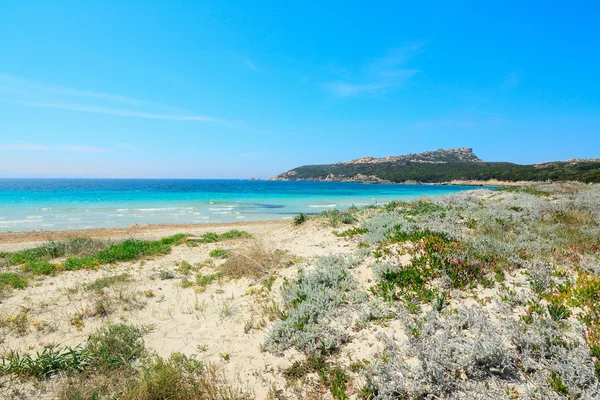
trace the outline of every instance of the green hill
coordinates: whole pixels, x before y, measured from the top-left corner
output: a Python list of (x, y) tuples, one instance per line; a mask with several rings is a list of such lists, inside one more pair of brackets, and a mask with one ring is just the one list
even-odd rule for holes
[(424, 153), (382, 158), (366, 157), (342, 163), (302, 166), (276, 176), (272, 180), (350, 181), (363, 182), (389, 182), (398, 183), (409, 182), (432, 183), (443, 183), (460, 180), (488, 181), (495, 180), (515, 182), (520, 181), (566, 181), (564, 180), (600, 183), (600, 159), (575, 160), (529, 165), (523, 165), (505, 162), (485, 162), (475, 156), (469, 148), (429, 151)]

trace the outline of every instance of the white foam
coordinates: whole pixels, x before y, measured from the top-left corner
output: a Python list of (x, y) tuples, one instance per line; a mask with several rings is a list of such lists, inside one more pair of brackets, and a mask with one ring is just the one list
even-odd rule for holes
[(177, 210), (177, 207), (166, 207), (164, 208), (143, 208), (137, 209), (138, 211), (147, 212), (163, 211), (172, 210)]
[(337, 204), (327, 204), (325, 205), (309, 205), (309, 207), (314, 208), (333, 208), (337, 206)]

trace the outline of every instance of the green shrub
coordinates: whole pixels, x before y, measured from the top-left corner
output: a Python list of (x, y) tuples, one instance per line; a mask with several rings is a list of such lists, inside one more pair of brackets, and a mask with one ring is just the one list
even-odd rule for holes
[(201, 241), (204, 243), (213, 243), (219, 241), (219, 235), (213, 232), (207, 232), (201, 236)]
[(174, 273), (168, 270), (163, 269), (158, 272), (158, 275), (161, 280), (169, 280), (174, 278)]
[(41, 380), (59, 372), (74, 373), (82, 372), (88, 367), (90, 359), (85, 349), (78, 347), (74, 348), (68, 347), (61, 351), (55, 346), (48, 346), (34, 356), (27, 354), (21, 355), (17, 352), (12, 350), (0, 359), (0, 375), (5, 375), (12, 374), (23, 377), (34, 378)]
[(100, 370), (110, 370), (129, 365), (133, 361), (142, 357), (146, 352), (144, 342), (142, 338), (145, 332), (141, 328), (125, 324), (114, 324), (103, 328), (89, 337), (85, 349), (90, 359), (90, 365)]
[(21, 276), (15, 273), (0, 273), (0, 289), (3, 287), (10, 287), (16, 289), (24, 289), (27, 285), (27, 280)]
[(136, 260), (144, 257), (168, 254), (171, 250), (171, 246), (182, 242), (188, 235), (180, 234), (154, 241), (146, 241), (130, 239), (102, 250), (95, 254), (83, 257), (71, 257), (67, 259), (62, 267), (67, 270), (76, 270), (84, 268), (93, 268), (105, 264), (109, 264), (121, 261), (127, 261)]
[(354, 223), (358, 221), (358, 219), (355, 215), (348, 211), (341, 211), (337, 209), (330, 210), (326, 210), (320, 213), (319, 217), (327, 219), (331, 227), (337, 227), (341, 224), (350, 224)]
[(316, 373), (320, 380), (322, 385), (327, 388), (335, 399), (343, 400), (348, 399), (346, 392), (346, 387), (350, 380), (350, 378), (343, 368), (332, 364), (326, 360), (324, 356), (316, 354), (311, 354), (304, 360), (295, 362), (283, 372), (284, 377), (292, 381), (304, 378), (308, 373)]
[(27, 263), (22, 266), (22, 270), (25, 272), (31, 273), (35, 275), (51, 275), (59, 270), (59, 265), (51, 263), (51, 262), (43, 260), (44, 261), (37, 260), (35, 261), (31, 261)]
[(131, 362), (144, 356), (146, 351), (142, 337), (145, 331), (131, 325), (117, 324), (107, 326), (90, 336), (86, 344), (75, 348), (66, 347), (61, 350), (56, 346), (46, 346), (41, 353), (31, 354), (20, 354), (15, 351), (10, 351), (0, 359), (0, 375), (14, 374), (23, 377), (35, 378), (41, 380), (59, 372), (71, 374), (78, 373), (91, 369), (102, 373), (124, 367), (129, 367)]
[(196, 283), (201, 286), (206, 286), (213, 282), (214, 281), (221, 278), (222, 277), (222, 273), (214, 273), (216, 274), (198, 275), (197, 275), (196, 279)]
[(212, 366), (205, 366), (193, 357), (189, 357), (179, 353), (174, 353), (167, 360), (160, 357), (154, 357), (142, 366), (138, 374), (130, 379), (122, 393), (118, 398), (122, 400), (161, 400), (165, 399), (190, 400), (202, 399), (211, 400), (248, 400), (252, 398), (249, 394), (231, 387), (223, 376)]
[(93, 282), (89, 284), (85, 285), (85, 290), (90, 291), (94, 290), (98, 291), (111, 286), (118, 282), (125, 282), (131, 279), (131, 275), (125, 273), (123, 274), (117, 275), (99, 278)]
[(236, 230), (234, 229), (235, 230), (230, 230), (220, 235), (219, 236), (219, 240), (225, 240), (241, 238), (248, 238), (253, 237), (248, 233), (249, 232)]
[(300, 225), (307, 221), (308, 218), (306, 214), (301, 212), (299, 212), (299, 214), (293, 217), (292, 222), (293, 225), (296, 226)]
[(229, 251), (225, 249), (218, 248), (210, 251), (209, 256), (215, 258), (227, 258), (229, 254)]

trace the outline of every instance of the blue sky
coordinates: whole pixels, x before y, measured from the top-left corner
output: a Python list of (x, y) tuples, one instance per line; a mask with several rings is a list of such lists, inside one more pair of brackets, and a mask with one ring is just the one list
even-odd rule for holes
[(163, 1), (3, 1), (0, 9), (0, 177), (108, 177), (265, 178), (300, 165), (341, 161), (368, 155), (381, 156), (467, 146), (485, 160), (527, 163), (574, 158), (600, 157), (600, 7), (594, 2), (515, 1), (429, 2), (320, 2), (245, 1), (241, 2)]

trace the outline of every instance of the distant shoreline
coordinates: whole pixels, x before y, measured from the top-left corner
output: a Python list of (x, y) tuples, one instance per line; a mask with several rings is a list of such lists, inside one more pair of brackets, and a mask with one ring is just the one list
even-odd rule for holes
[(442, 186), (479, 186), (483, 187), (498, 186), (520, 186), (537, 184), (542, 183), (537, 181), (502, 181), (493, 179), (487, 180), (455, 180), (443, 182), (421, 182), (415, 181), (395, 182), (384, 180), (363, 180), (345, 179), (341, 180), (325, 179), (284, 179), (280, 178), (276, 179), (272, 178), (268, 180), (274, 181), (297, 182), (320, 182), (343, 183), (379, 184), (406, 185), (419, 185)]

